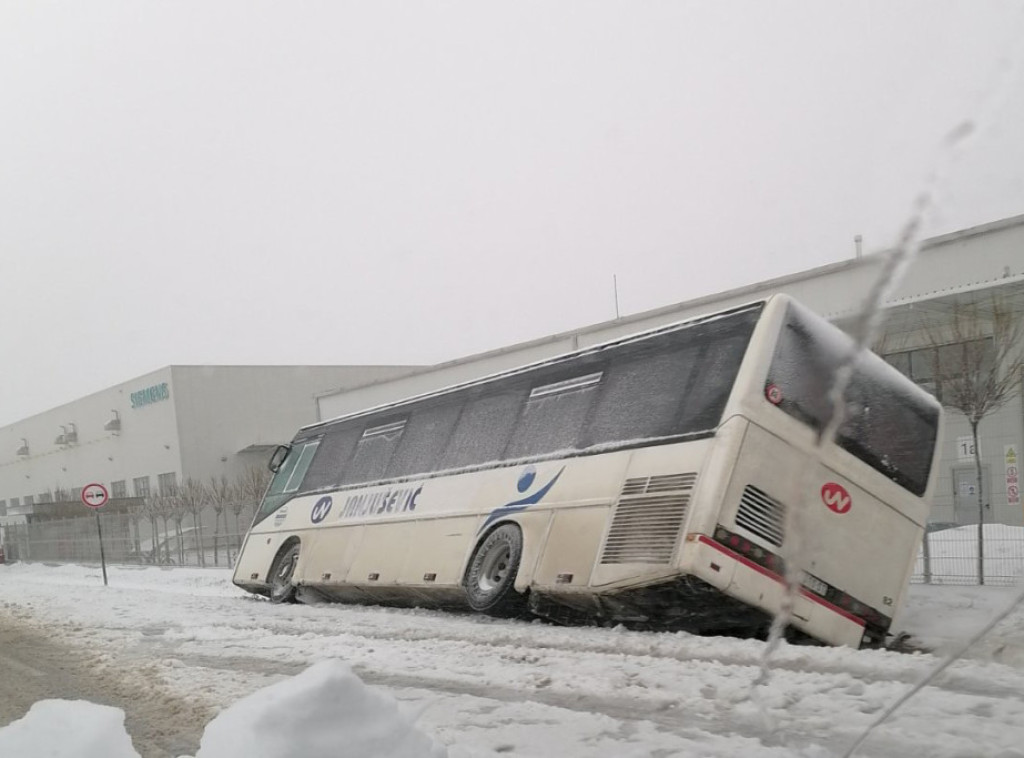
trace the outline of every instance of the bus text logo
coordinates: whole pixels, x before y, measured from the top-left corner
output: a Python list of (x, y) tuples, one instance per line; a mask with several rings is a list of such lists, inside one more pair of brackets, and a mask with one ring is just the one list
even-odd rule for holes
[(311, 519), (312, 523), (317, 524), (323, 521), (331, 510), (333, 499), (329, 496), (324, 496), (319, 499), (312, 508), (311, 515)]
[(848, 512), (852, 505), (852, 498), (846, 489), (840, 484), (833, 482), (824, 484), (821, 490), (821, 497), (823, 502), (829, 509), (838, 514), (844, 514)]
[(423, 489), (422, 485), (417, 487), (399, 488), (373, 493), (366, 493), (349, 496), (338, 518), (344, 519), (395, 513), (402, 513), (415, 511), (417, 504), (417, 498)]

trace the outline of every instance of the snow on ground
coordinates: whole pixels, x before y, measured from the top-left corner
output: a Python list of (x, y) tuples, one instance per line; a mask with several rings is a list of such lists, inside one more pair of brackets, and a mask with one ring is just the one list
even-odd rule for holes
[[(109, 587), (104, 588), (98, 567), (15, 564), (0, 567), (0, 606), (12, 622), (27, 625), (68, 644), (95, 650), (102, 665), (212, 712), (326, 659), (344, 662), (376, 691), (397, 699), (419, 729), (447, 748), (450, 758), (502, 756), (799, 756), (817, 758), (840, 754), (883, 709), (939, 662), (935, 655), (785, 645), (774, 658), (769, 684), (754, 688), (765, 645), (757, 641), (611, 629), (569, 628), (426, 611), (332, 605), (275, 606), (234, 589), (225, 570), (111, 567)], [(985, 641), (916, 696), (872, 736), (858, 756), (1024, 756), (1024, 611), (1019, 609)], [(949, 649), (1011, 599), (1012, 588), (914, 586), (903, 620), (906, 629), (939, 650)]]
[(0, 755), (48, 758), (140, 758), (124, 728), (124, 712), (119, 709), (83, 701), (45, 700), (35, 703), (24, 717), (0, 729)]
[(400, 713), (394, 700), (367, 688), (345, 665), (335, 661), (324, 661), (291, 678), (251, 694), (226, 709), (205, 728), (197, 758), (288, 758), (297, 754), (307, 758), (337, 758), (339, 746), (344, 745), (346, 755), (354, 758), (445, 758), (446, 751), (416, 729), (407, 715)]

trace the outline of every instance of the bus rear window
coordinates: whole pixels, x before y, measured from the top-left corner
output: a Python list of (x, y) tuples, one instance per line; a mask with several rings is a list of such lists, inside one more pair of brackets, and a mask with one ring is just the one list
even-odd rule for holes
[[(919, 497), (926, 489), (936, 440), (939, 411), (938, 403), (874, 354), (864, 353), (856, 359), (853, 375), (845, 392), (845, 416), (837, 435), (837, 444)], [(767, 381), (782, 410), (821, 432), (831, 418), (832, 408), (829, 393), (836, 369), (853, 349), (853, 342), (847, 335), (800, 306), (791, 304), (781, 332)]]

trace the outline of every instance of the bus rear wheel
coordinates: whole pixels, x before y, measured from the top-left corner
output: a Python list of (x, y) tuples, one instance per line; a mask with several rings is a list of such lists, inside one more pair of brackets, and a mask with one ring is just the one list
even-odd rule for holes
[(515, 524), (505, 524), (492, 531), (477, 547), (470, 562), (464, 583), (470, 608), (495, 616), (513, 616), (522, 614), (526, 609), (526, 598), (516, 592), (514, 586), (522, 555), (523, 540), (521, 530)]
[(295, 542), (279, 553), (270, 570), (270, 600), (274, 603), (288, 603), (295, 602), (297, 588), (292, 582), (300, 551), (300, 546), (299, 542)]

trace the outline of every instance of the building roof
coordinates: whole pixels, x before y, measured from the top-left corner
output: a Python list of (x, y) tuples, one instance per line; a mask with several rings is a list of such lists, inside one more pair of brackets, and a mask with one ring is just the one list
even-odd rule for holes
[[(686, 318), (687, 316), (762, 299), (775, 292), (788, 292), (796, 286), (810, 283), (830, 277), (841, 277), (855, 271), (871, 272), (880, 267), (882, 262), (895, 251), (890, 248), (861, 256), (816, 267), (802, 271), (605, 321), (427, 366), (415, 368), (401, 378), (412, 378), (510, 353), (581, 338), (632, 325), (639, 331), (652, 322)], [(1024, 281), (1024, 246), (1017, 260), (1018, 273), (1014, 274), (1003, 271), (997, 276), (979, 280), (966, 280), (937, 289), (920, 289), (907, 293), (899, 292), (885, 301), (887, 306), (911, 303), (992, 286), (996, 283), (1007, 284)], [(1010, 217), (926, 239), (920, 243), (918, 264), (928, 264), (927, 258), (952, 244), (1019, 228), (1024, 233), (1024, 214)], [(843, 307), (821, 315), (834, 320), (852, 315), (857, 308)], [(396, 378), (383, 378), (363, 384), (361, 388), (390, 384)], [(330, 392), (317, 397), (326, 397), (340, 393)]]

